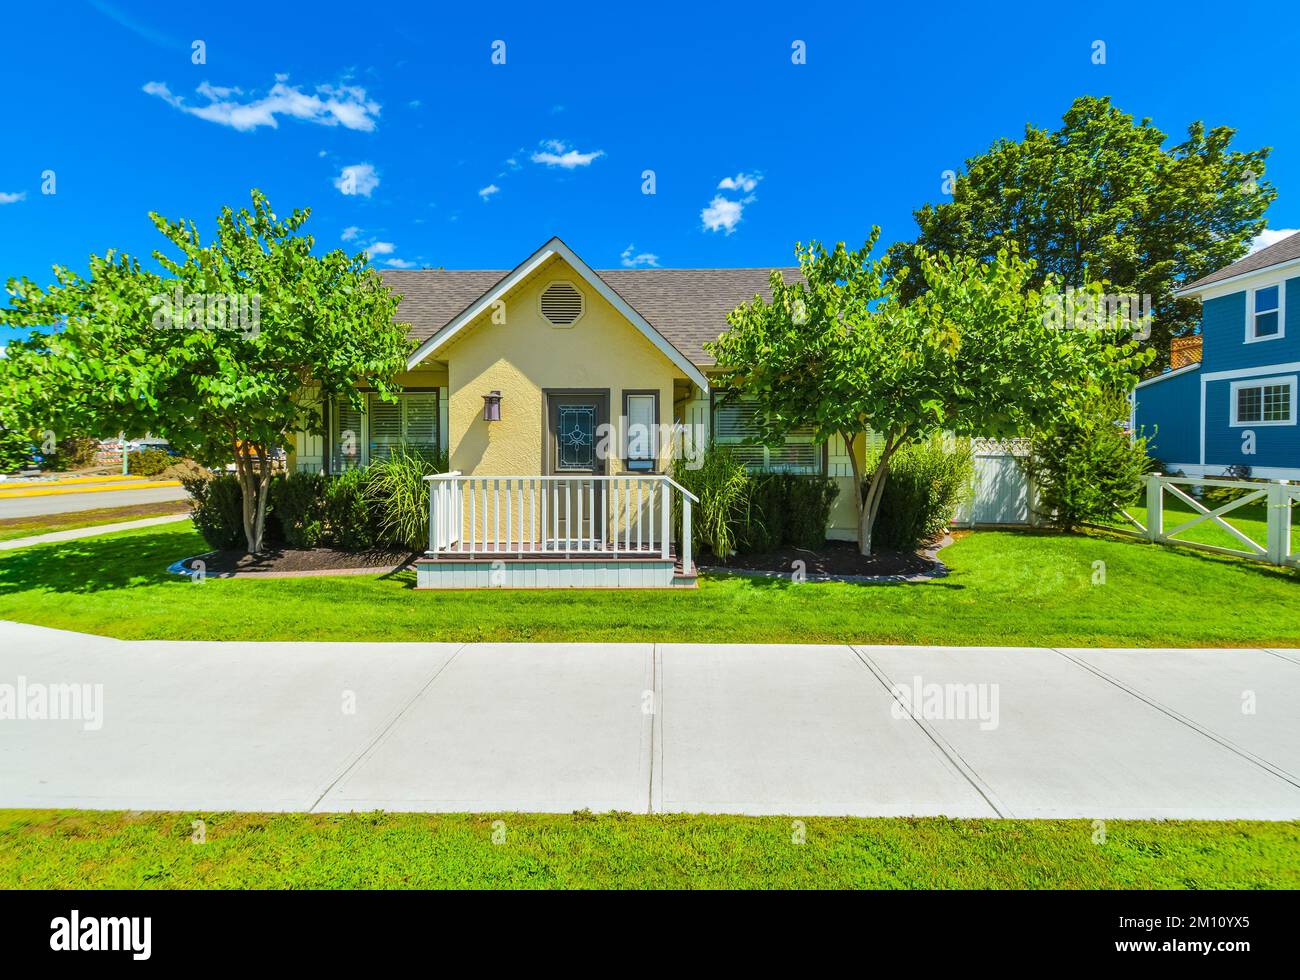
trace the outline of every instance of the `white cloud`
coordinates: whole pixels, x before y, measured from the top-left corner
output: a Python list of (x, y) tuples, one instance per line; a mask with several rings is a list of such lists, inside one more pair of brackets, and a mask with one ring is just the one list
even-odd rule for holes
[(376, 241), (367, 246), (365, 250), (367, 255), (372, 259), (377, 255), (391, 255), (395, 250), (395, 245), (390, 242)]
[(357, 195), (370, 197), (372, 192), (379, 184), (379, 177), (373, 165), (369, 163), (360, 163), (343, 167), (339, 176), (334, 179), (333, 184), (345, 196)]
[(278, 127), (278, 115), (322, 125), (343, 127), (368, 132), (374, 130), (381, 106), (368, 97), (364, 88), (350, 85), (318, 85), (312, 94), (304, 93), (300, 87), (287, 84), (287, 75), (277, 75), (275, 83), (266, 95), (241, 101), (245, 93), (239, 88), (214, 86), (204, 81), (195, 91), (207, 101), (207, 105), (191, 105), (183, 97), (173, 94), (166, 83), (150, 81), (142, 88), (145, 93), (158, 97), (182, 112), (240, 131), (251, 131), (260, 126)]
[(478, 191), (478, 195), (486, 204), (492, 195), (499, 193), (500, 189), (495, 183), (492, 183)]
[(532, 152), (531, 161), (551, 167), (559, 167), (569, 170), (590, 165), (596, 159), (604, 155), (606, 151), (600, 150), (587, 153), (582, 153), (559, 140), (547, 140), (541, 144), (544, 149)]
[(1270, 229), (1266, 229), (1253, 239), (1248, 254), (1251, 254), (1276, 243), (1300, 231), (1300, 229)]
[(748, 174), (742, 171), (733, 176), (724, 177), (717, 186), (716, 191), (737, 191), (747, 194), (738, 200), (726, 197), (716, 192), (711, 201), (700, 213), (703, 228), (712, 232), (723, 231), (728, 235), (732, 234), (742, 218), (745, 206), (754, 202), (757, 198), (752, 192), (763, 178), (757, 174)]
[(748, 193), (754, 190), (761, 179), (761, 175), (750, 175), (742, 172), (733, 177), (726, 177), (717, 185), (717, 190), (737, 190)]
[(745, 204), (751, 202), (753, 198), (748, 198), (743, 201), (735, 201), (725, 198), (720, 195), (715, 195), (709, 204), (701, 212), (700, 216), (705, 229), (716, 232), (722, 230), (729, 235), (735, 230), (736, 225), (740, 222)]
[(342, 241), (351, 241), (356, 239), (360, 235), (361, 229), (357, 226), (349, 226), (343, 230), (340, 237)]
[(404, 260), (399, 258), (392, 258), (383, 261), (385, 265), (393, 268), (404, 269), (414, 268), (417, 264), (416, 262)]
[(635, 254), (635, 248), (632, 243), (621, 254), (621, 262), (624, 267), (633, 268), (641, 266), (652, 267), (657, 267), (659, 258), (656, 254), (645, 252)]
[(4, 192), (0, 192), (0, 205), (12, 204), (26, 199), (26, 192), (18, 192), (12, 193)]

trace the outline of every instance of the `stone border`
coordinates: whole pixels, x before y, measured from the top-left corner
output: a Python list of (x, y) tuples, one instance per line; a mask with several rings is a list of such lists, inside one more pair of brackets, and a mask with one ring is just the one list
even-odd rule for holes
[[(918, 554), (935, 564), (930, 572), (908, 575), (818, 575), (807, 579), (807, 583), (834, 582), (865, 584), (918, 583), (946, 577), (950, 570), (937, 556), (940, 551), (953, 543), (952, 534), (946, 534), (941, 540), (921, 550)], [(415, 570), (416, 559), (405, 565), (334, 569), (317, 569), (293, 571), (258, 571), (205, 573), (205, 577), (225, 579), (238, 578), (261, 579), (386, 574), (402, 571)], [(745, 569), (733, 569), (723, 566), (709, 566), (697, 565), (697, 571), (746, 577), (792, 579), (793, 572), (768, 572)], [(188, 577), (194, 573), (184, 566), (189, 562), (217, 553), (211, 551), (179, 560), (168, 566), (167, 573)]]
[[(950, 570), (937, 556), (939, 552), (955, 542), (951, 534), (946, 534), (941, 540), (921, 550), (918, 554), (933, 563), (934, 567), (930, 572), (911, 575), (820, 575), (807, 577), (806, 583), (838, 582), (856, 584), (918, 583), (946, 577)], [(699, 571), (748, 577), (785, 579), (793, 581), (793, 572), (768, 572), (745, 569), (731, 569), (724, 566), (696, 566)]]
[[(267, 571), (219, 572), (204, 573), (205, 578), (224, 579), (268, 579), (335, 576), (387, 574), (402, 571), (415, 571), (415, 564), (413, 560), (408, 564), (396, 566), (381, 566), (355, 567), (336, 569), (311, 569), (291, 571)], [(194, 573), (186, 566), (189, 562), (202, 559), (217, 552), (212, 551), (181, 559), (168, 566), (167, 573), (190, 577)]]

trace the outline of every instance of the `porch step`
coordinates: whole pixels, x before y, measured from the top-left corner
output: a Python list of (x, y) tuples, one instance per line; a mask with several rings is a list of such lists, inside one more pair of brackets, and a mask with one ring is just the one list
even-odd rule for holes
[(696, 586), (696, 570), (693, 562), (688, 572), (676, 555), (666, 560), (660, 556), (612, 557), (587, 555), (570, 557), (541, 556), (524, 557), (501, 555), (463, 555), (428, 556), (415, 561), (418, 589), (468, 589), (491, 588), (526, 589), (551, 588), (690, 588)]

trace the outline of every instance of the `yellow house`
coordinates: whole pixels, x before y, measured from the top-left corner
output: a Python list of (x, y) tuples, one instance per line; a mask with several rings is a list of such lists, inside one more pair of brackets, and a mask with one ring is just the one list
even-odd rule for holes
[(346, 405), (324, 405), (326, 439), (299, 436), (295, 467), (333, 472), (379, 458), (399, 440), (445, 451), (449, 472), (431, 481), (431, 539), (428, 557), (417, 566), (423, 587), (668, 586), (694, 584), (694, 568), (682, 522), (690, 522), (694, 499), (671, 479), (673, 456), (701, 451), (711, 439), (734, 444), (752, 468), (832, 476), (842, 486), (828, 535), (855, 537), (850, 465), (842, 444), (823, 445), (797, 434), (776, 448), (743, 445), (754, 429), (744, 405), (715, 406), (709, 380), (714, 364), (702, 345), (727, 330), (726, 313), (759, 293), (769, 297), (769, 269), (593, 269), (555, 237), (510, 271), (450, 270), (384, 271), (383, 278), (402, 297), (398, 313), (418, 343), (400, 380), (405, 390), (394, 405), (370, 396), (360, 414)]

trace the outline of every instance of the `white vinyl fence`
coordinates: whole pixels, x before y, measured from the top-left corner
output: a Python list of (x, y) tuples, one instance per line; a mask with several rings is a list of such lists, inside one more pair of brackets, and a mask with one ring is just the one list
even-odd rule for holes
[[(1281, 566), (1300, 567), (1300, 560), (1292, 545), (1292, 509), (1300, 495), (1300, 485), (1282, 481), (1264, 481), (1179, 477), (1152, 474), (1147, 477), (1145, 499), (1145, 520), (1139, 520), (1126, 511), (1120, 513), (1133, 527), (1110, 528), (1160, 543), (1181, 545), (1217, 553), (1253, 559)], [(1241, 492), (1238, 496), (1216, 507), (1207, 506), (1192, 493), (1192, 488), (1222, 488)], [(1192, 529), (1215, 527), (1237, 542), (1238, 547), (1217, 545), (1184, 537)], [(1264, 522), (1237, 514), (1243, 526), (1235, 526), (1226, 518), (1244, 508), (1264, 508)], [(1184, 510), (1169, 510), (1168, 503), (1176, 501), (1192, 511), (1191, 516)]]
[(975, 464), (975, 483), (973, 495), (958, 508), (953, 520), (954, 526), (999, 525), (1025, 525), (1033, 523), (1032, 496), (1029, 478), (1023, 463), (1028, 454), (1028, 442), (1022, 439), (1002, 440), (980, 438), (971, 440)]

